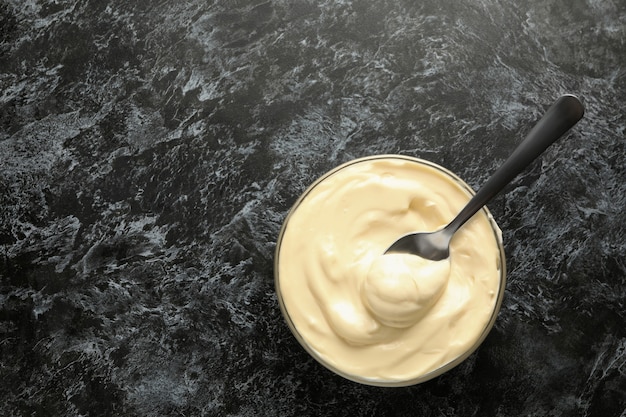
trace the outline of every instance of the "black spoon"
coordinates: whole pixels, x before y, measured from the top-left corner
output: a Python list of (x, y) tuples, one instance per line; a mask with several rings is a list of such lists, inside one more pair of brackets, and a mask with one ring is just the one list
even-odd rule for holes
[(552, 144), (563, 135), (581, 119), (584, 113), (584, 107), (577, 97), (570, 95), (563, 95), (551, 106), (526, 137), (503, 164), (488, 180), (453, 220), (446, 226), (438, 231), (426, 233), (411, 233), (400, 238), (387, 249), (385, 253), (404, 253), (417, 255), (430, 260), (436, 261), (448, 258), (450, 242), (455, 232), (480, 209), (494, 197), (511, 181)]

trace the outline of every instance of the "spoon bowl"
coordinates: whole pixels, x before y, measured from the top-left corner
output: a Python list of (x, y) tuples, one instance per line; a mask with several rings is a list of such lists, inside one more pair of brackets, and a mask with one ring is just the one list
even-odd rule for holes
[(384, 253), (403, 253), (415, 255), (431, 260), (436, 261), (448, 258), (450, 242), (456, 231), (495, 196), (521, 172), (553, 143), (562, 136), (582, 118), (584, 113), (584, 107), (577, 97), (570, 95), (563, 95), (557, 99), (520, 144), (503, 164), (488, 180), (459, 213), (446, 227), (434, 232), (421, 232), (408, 234), (395, 241)]

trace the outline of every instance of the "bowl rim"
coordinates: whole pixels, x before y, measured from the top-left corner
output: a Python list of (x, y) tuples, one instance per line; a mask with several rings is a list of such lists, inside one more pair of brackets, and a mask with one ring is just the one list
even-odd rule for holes
[(282, 296), (279, 273), (280, 253), (283, 238), (289, 224), (289, 220), (298, 207), (317, 186), (326, 179), (349, 166), (380, 159), (395, 159), (423, 165), (433, 168), (450, 177), (467, 192), (469, 199), (476, 193), (464, 180), (448, 169), (434, 162), (411, 156), (399, 154), (376, 154), (353, 159), (336, 166), (319, 177), (304, 190), (289, 209), (280, 229), (274, 253), (274, 286), (282, 315), (293, 335), (306, 352), (327, 369), (340, 376), (351, 381), (366, 385), (384, 387), (404, 387), (422, 383), (439, 376), (457, 366), (473, 354), (484, 341), (492, 329), (500, 311), (505, 292), (507, 272), (505, 251), (501, 231), (489, 209), (485, 206), (478, 210), (485, 215), (490, 225), (499, 248), (500, 259), (500, 283), (493, 310), (490, 318), (477, 340), (468, 350), (449, 362), (425, 374), (405, 380), (382, 380), (367, 378), (350, 374), (339, 369), (330, 364), (312, 347), (307, 342), (297, 329), (290, 316)]

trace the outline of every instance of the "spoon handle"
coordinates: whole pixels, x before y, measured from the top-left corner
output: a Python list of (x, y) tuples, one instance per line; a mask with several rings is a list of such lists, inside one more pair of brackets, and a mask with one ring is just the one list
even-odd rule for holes
[(489, 201), (494, 197), (521, 172), (553, 143), (563, 135), (581, 119), (584, 113), (584, 107), (577, 97), (570, 95), (563, 95), (557, 99), (504, 163), (486, 182), (450, 224), (445, 228), (447, 233), (451, 235)]

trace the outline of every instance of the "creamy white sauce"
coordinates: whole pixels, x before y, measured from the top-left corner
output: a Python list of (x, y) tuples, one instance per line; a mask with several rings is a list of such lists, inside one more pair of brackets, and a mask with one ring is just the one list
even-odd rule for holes
[(415, 324), (434, 304), (440, 297), (447, 284), (450, 271), (450, 264), (448, 259), (435, 262), (417, 256), (402, 254), (388, 254), (374, 258), (364, 281), (361, 286), (361, 293), (364, 304), (375, 318), (384, 325), (391, 327), (403, 328)]
[(433, 371), (457, 359), (473, 348), (483, 335), (494, 314), (501, 289), (501, 255), (499, 230), (482, 210), (458, 231), (452, 242), (450, 259), (435, 262), (404, 254), (382, 255), (399, 236), (416, 231), (433, 231), (447, 224), (466, 203), (471, 196), (457, 181), (437, 168), (404, 158), (385, 157), (352, 163), (326, 177), (309, 191), (287, 218), (278, 250), (278, 290), (287, 316), (303, 343), (326, 365), (349, 377), (374, 381), (401, 381), (413, 379)]

